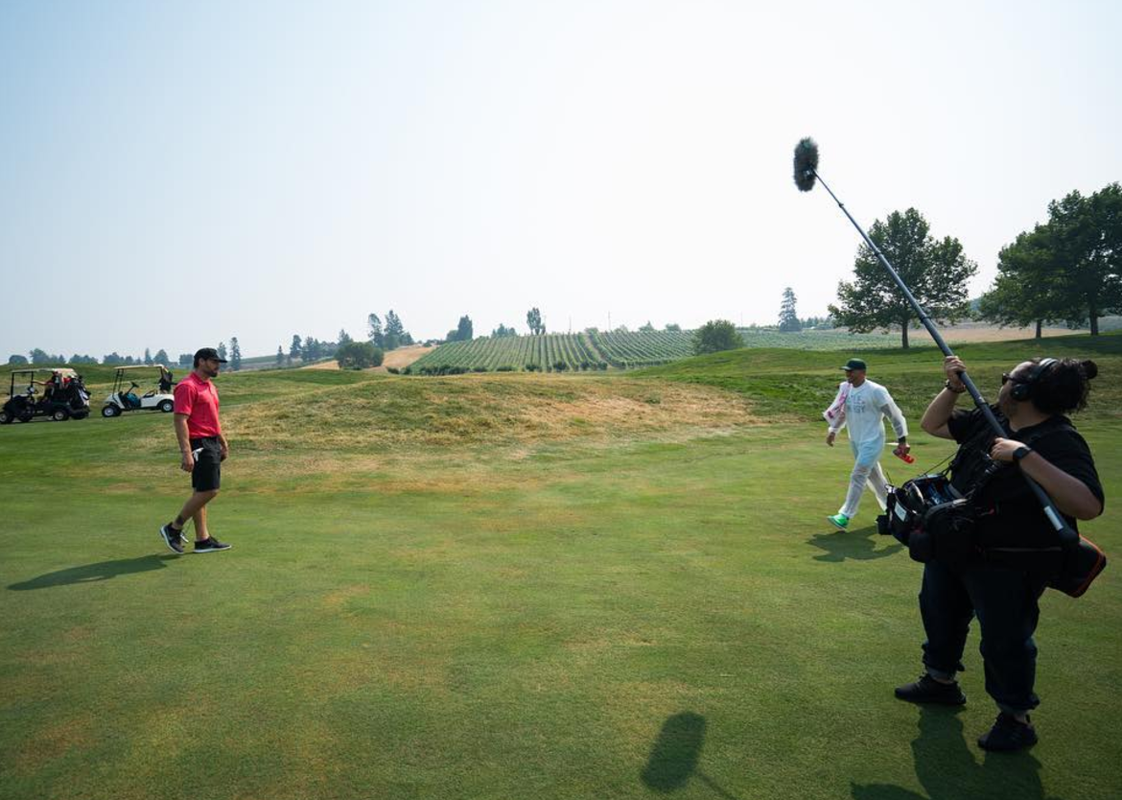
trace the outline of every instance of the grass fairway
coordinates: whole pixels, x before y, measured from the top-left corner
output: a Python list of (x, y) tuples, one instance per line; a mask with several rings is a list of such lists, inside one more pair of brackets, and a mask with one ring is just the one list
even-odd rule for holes
[[(851, 464), (847, 447), (825, 448), (822, 425), (809, 420), (838, 379), (834, 355), (745, 351), (674, 365), (648, 377), (507, 375), (428, 379), (314, 371), (265, 372), (219, 378), (233, 451), (210, 525), (234, 549), (204, 557), (170, 555), (155, 534), (187, 494), (166, 414), (0, 428), (0, 798), (274, 800), (321, 798), (784, 798), (880, 800), (995, 798), (1078, 800), (1122, 797), (1116, 761), (1122, 736), (1122, 655), (1117, 642), (1122, 593), (1116, 562), (1080, 601), (1047, 592), (1038, 637), (1039, 744), (1028, 753), (988, 757), (973, 744), (996, 714), (985, 693), (976, 630), (968, 646), (963, 684), (971, 702), (957, 713), (924, 710), (893, 700), (891, 688), (920, 674), (919, 565), (874, 531), (871, 495), (848, 533), (835, 532), (823, 520), (841, 501)], [(1122, 535), (1110, 505), (1122, 493), (1121, 354), (1083, 338), (1063, 346), (1100, 361), (1093, 410), (1075, 422), (1091, 442), (1108, 497), (1107, 515), (1081, 528), (1115, 557), (1122, 553)], [(918, 467), (941, 461), (952, 449), (917, 432), (923, 401), (940, 383), (937, 356), (896, 352), (869, 358), (874, 380), (880, 362), (913, 427)], [(1034, 349), (1024, 343), (984, 346), (973, 353), (982, 383)], [(902, 481), (904, 465), (889, 456), (884, 467)]]

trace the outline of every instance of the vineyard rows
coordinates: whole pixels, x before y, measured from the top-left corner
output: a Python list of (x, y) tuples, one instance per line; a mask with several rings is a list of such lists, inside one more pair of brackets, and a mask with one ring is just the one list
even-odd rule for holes
[[(439, 346), (414, 363), (410, 371), (415, 373), (483, 371), (563, 370), (574, 371), (605, 369), (611, 367), (624, 369), (659, 365), (693, 355), (693, 331), (655, 331), (621, 332), (617, 331), (490, 338), (485, 337), (465, 342), (452, 342)], [(781, 333), (771, 330), (739, 329), (746, 346), (816, 350), (840, 350), (892, 346), (896, 340), (879, 334), (850, 334), (839, 331), (807, 331), (796, 333)]]
[(592, 342), (604, 357), (612, 366), (623, 368), (654, 366), (694, 355), (692, 332), (682, 331), (642, 331), (634, 333), (610, 332), (595, 332), (590, 335)]
[(445, 367), (494, 371), (506, 368), (513, 370), (535, 369), (552, 372), (559, 363), (567, 370), (606, 369), (607, 364), (584, 334), (548, 334), (539, 336), (525, 336), (475, 339), (469, 342), (454, 342), (442, 345), (413, 364), (413, 371)]

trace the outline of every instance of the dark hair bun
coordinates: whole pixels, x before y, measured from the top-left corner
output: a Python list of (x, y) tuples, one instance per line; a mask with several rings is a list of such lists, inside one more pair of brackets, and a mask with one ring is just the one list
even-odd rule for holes
[(1098, 368), (1094, 361), (1090, 360), (1085, 360), (1080, 363), (1088, 380), (1094, 379), (1098, 373)]

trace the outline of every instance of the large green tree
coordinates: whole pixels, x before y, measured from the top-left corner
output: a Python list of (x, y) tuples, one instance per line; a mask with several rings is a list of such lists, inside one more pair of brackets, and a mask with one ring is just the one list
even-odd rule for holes
[(796, 306), (797, 298), (791, 286), (784, 289), (779, 318), (779, 330), (782, 332), (798, 332), (802, 326), (797, 314)]
[(373, 312), (368, 315), (368, 340), (376, 347), (381, 349), (384, 345), (384, 340), (383, 325), (379, 316)]
[(744, 343), (732, 322), (725, 320), (711, 320), (694, 332), (693, 341), (693, 347), (696, 354), (703, 354), (735, 349), (743, 347)]
[(541, 335), (545, 334), (546, 330), (540, 310), (536, 307), (532, 307), (527, 313), (526, 317), (527, 325), (532, 335)]
[[(938, 241), (929, 235), (929, 224), (915, 208), (902, 212), (892, 212), (884, 222), (876, 220), (869, 230), (869, 237), (894, 267), (909, 289), (930, 317), (941, 324), (952, 323), (969, 315), (967, 280), (977, 272), (977, 265), (965, 257), (961, 243), (950, 236)], [(908, 330), (918, 323), (918, 317), (899, 288), (868, 245), (864, 243), (860, 246), (854, 265), (855, 281), (839, 283), (838, 292), (839, 305), (830, 305), (829, 309), (837, 323), (859, 333), (900, 326), (903, 348), (908, 348)]]
[(1122, 310), (1122, 187), (1116, 181), (1086, 198), (1075, 190), (1062, 199), (1049, 204), (1049, 228), (1055, 257), (1062, 266), (1060, 292), (1062, 300), (1059, 310), (1069, 323), (1079, 324), (1088, 319), (1092, 335), (1099, 335), (1098, 318)]
[(1122, 187), (1114, 182), (1088, 197), (1076, 191), (1048, 205), (1049, 221), (1021, 234), (999, 254), (998, 275), (992, 288), (983, 295), (979, 309), (981, 317), (1005, 325), (1036, 323), (1038, 337), (1043, 321), (1064, 321), (1072, 327), (1089, 324), (1092, 335), (1099, 335), (1099, 317), (1122, 310)]
[(474, 338), (472, 321), (469, 316), (465, 315), (459, 319), (457, 328), (450, 331), (446, 336), (446, 341), (470, 341)]
[(232, 370), (237, 371), (241, 369), (242, 360), (242, 356), (239, 343), (236, 336), (231, 338), (230, 353), (230, 366)]
[(396, 349), (401, 346), (408, 343), (405, 338), (409, 335), (405, 332), (402, 321), (392, 309), (387, 312), (383, 336), (384, 350), (388, 351)]
[(1020, 234), (1015, 241), (1000, 251), (998, 261), (998, 274), (992, 287), (980, 299), (978, 313), (981, 318), (1003, 326), (1020, 326), (1035, 325), (1037, 338), (1041, 338), (1043, 322), (1065, 319), (1060, 309), (1065, 305), (1060, 295), (1062, 279), (1062, 265), (1056, 257), (1052, 240), (1052, 232), (1047, 226), (1037, 225), (1033, 231)]
[(320, 342), (312, 336), (306, 335), (303, 341), (302, 361), (306, 363), (310, 363), (320, 358), (322, 354), (322, 347)]
[(384, 352), (368, 341), (358, 342), (352, 340), (339, 346), (336, 352), (336, 358), (341, 369), (363, 369), (382, 365)]

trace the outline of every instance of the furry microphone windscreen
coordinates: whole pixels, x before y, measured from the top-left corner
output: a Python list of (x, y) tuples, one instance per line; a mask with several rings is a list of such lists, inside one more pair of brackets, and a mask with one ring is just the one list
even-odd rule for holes
[(800, 191), (810, 191), (814, 186), (816, 178), (816, 171), (818, 164), (818, 146), (812, 138), (807, 137), (799, 141), (794, 152), (794, 181)]

